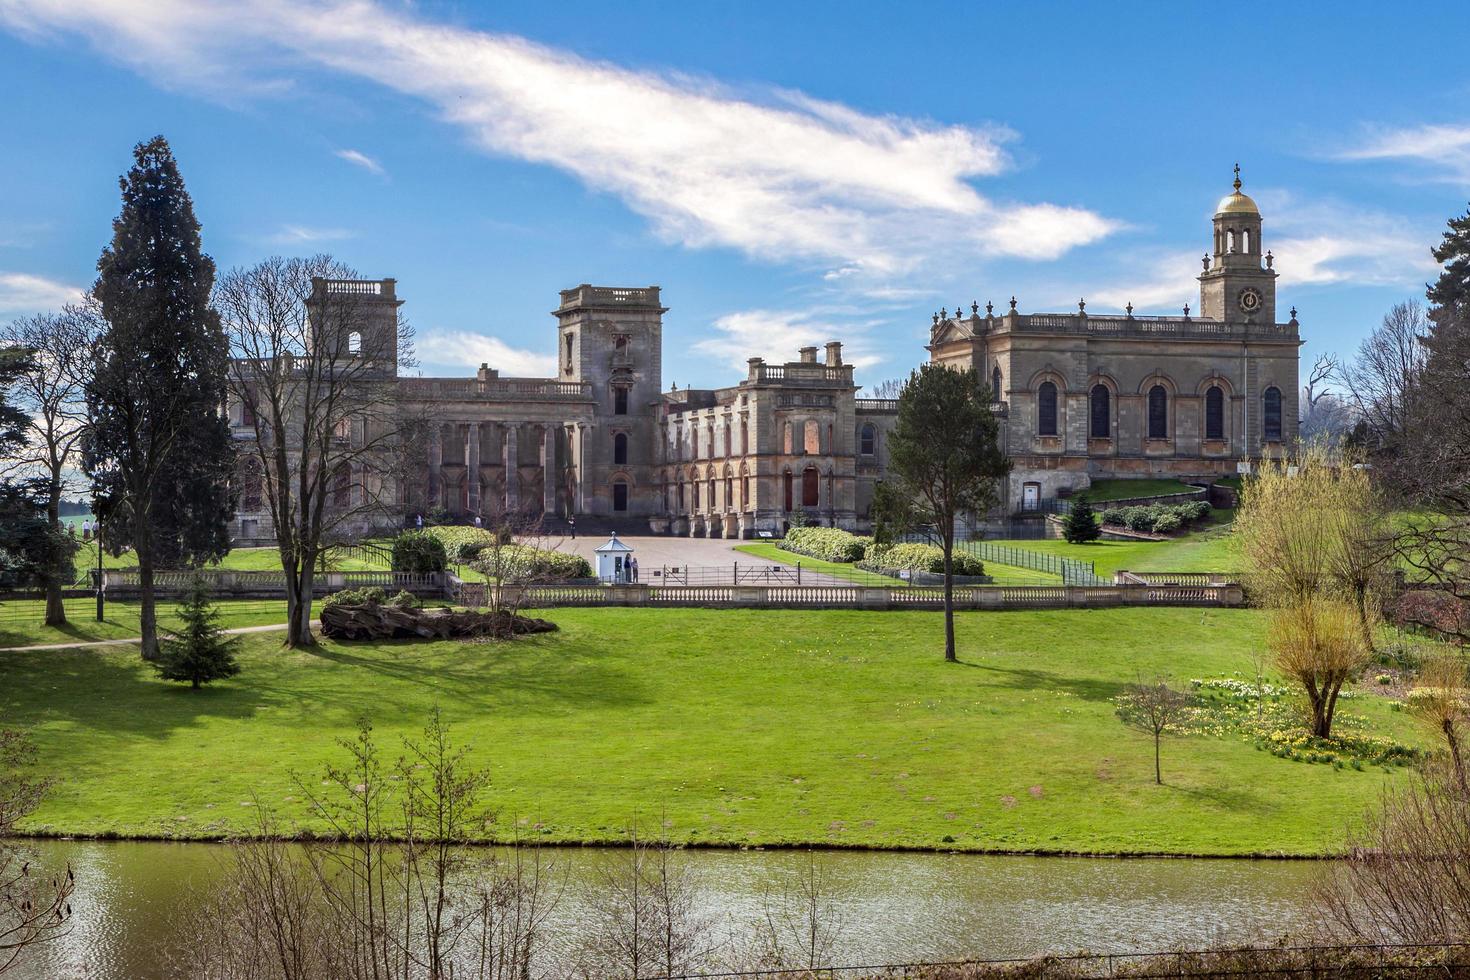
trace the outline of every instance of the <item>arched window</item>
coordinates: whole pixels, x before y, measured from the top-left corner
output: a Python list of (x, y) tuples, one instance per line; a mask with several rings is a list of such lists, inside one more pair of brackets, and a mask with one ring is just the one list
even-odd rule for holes
[(618, 480), (613, 483), (613, 509), (618, 512), (622, 512), (628, 510), (628, 484), (622, 480)]
[(875, 455), (876, 451), (876, 427), (871, 423), (866, 423), (861, 430), (860, 445), (860, 451), (862, 455), (869, 456)]
[(804, 427), (803, 454), (819, 455), (821, 452), (819, 424), (815, 421), (807, 421)]
[(1205, 404), (1205, 439), (1210, 440), (1224, 440), (1224, 398), (1222, 389), (1217, 386), (1211, 386), (1206, 393)]
[(793, 438), (793, 424), (789, 421), (784, 423), (783, 436), (783, 452), (788, 455), (794, 453)]
[(723, 428), (724, 444), (724, 454), (728, 459), (732, 454), (732, 429), (729, 420), (727, 419)]
[(334, 469), (332, 486), (333, 506), (340, 508), (345, 508), (351, 505), (352, 484), (351, 479), (351, 466), (346, 463), (341, 463)]
[(997, 364), (993, 369), (991, 380), (991, 402), (999, 402), (1003, 400), (1002, 391), (1002, 375), (1001, 370)]
[(727, 470), (725, 477), (724, 500), (725, 510), (730, 511), (735, 509), (734, 504), (735, 500), (734, 495), (734, 482), (732, 474)]
[(817, 507), (819, 503), (820, 474), (817, 468), (809, 465), (803, 472), (802, 487), (802, 507)]
[(1267, 441), (1280, 441), (1282, 437), (1282, 395), (1279, 388), (1272, 386), (1266, 389), (1263, 395), (1263, 422), (1264, 436)]
[(1250, 254), (1251, 250), (1251, 244), (1250, 231), (1247, 229), (1242, 231), (1241, 236), (1242, 242), (1241, 251), (1246, 254)]
[(354, 331), (349, 334), (347, 346), (348, 353), (354, 355), (361, 353), (362, 343), (362, 338), (359, 332)]
[(783, 474), (784, 498), (784, 510), (788, 512), (793, 510), (793, 474), (788, 470)]
[(686, 505), (686, 498), (685, 483), (681, 480), (676, 480), (676, 488), (677, 510), (684, 513)]
[(1166, 390), (1163, 386), (1155, 384), (1150, 390), (1147, 397), (1148, 419), (1148, 439), (1164, 439), (1168, 437), (1168, 398)]
[(617, 433), (614, 438), (614, 463), (620, 465), (628, 463), (628, 437), (626, 433)]
[(1236, 236), (1234, 230), (1228, 230), (1226, 234), (1227, 254), (1236, 252)]
[(1096, 439), (1109, 439), (1111, 434), (1111, 420), (1110, 391), (1106, 385), (1100, 383), (1093, 386), (1090, 393), (1090, 437)]
[(749, 444), (748, 421), (742, 418), (740, 425), (740, 451), (743, 456), (749, 453)]
[(1038, 406), (1037, 429), (1038, 435), (1045, 436), (1057, 436), (1057, 387), (1053, 382), (1045, 381), (1038, 387)]
[(708, 509), (713, 512), (717, 509), (716, 484), (716, 478), (712, 469), (708, 477)]
[(244, 511), (257, 511), (263, 508), (263, 485), (261, 465), (257, 457), (251, 456), (245, 459), (241, 467), (241, 506)]
[(696, 475), (691, 474), (690, 482), (692, 498), (691, 499), (691, 511), (696, 512), (701, 508), (701, 484)]

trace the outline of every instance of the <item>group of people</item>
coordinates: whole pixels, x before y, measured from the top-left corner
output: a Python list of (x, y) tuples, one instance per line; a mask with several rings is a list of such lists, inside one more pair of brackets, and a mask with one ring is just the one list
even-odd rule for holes
[[(91, 518), (86, 518), (81, 525), (82, 541), (88, 541), (92, 540), (94, 533), (100, 533), (100, 522), (93, 521)], [(75, 538), (77, 534), (77, 525), (68, 523), (67, 527), (68, 533), (71, 537)]]

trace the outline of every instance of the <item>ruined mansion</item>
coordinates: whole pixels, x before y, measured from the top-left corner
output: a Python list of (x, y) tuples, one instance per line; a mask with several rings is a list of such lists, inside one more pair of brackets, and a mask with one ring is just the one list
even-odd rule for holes
[[(750, 357), (745, 377), (727, 388), (665, 390), (661, 367), (664, 306), (659, 287), (611, 288), (584, 284), (561, 292), (556, 310), (556, 378), (504, 378), (487, 365), (471, 378), (399, 377), (390, 356), (380, 368), (401, 399), (429, 420), (420, 464), (395, 479), (354, 480), (347, 493), (381, 497), (385, 519), (400, 523), (418, 513), (464, 520), (497, 509), (542, 514), (553, 520), (586, 515), (657, 533), (732, 538), (782, 532), (798, 511), (811, 523), (865, 530), (875, 486), (883, 477), (897, 401), (863, 397), (840, 342), (800, 349), (798, 358), (781, 364)], [(1103, 478), (1160, 477), (1206, 480), (1236, 473), (1245, 463), (1282, 453), (1297, 436), (1298, 321), (1277, 322), (1274, 259), (1263, 247), (1261, 213), (1238, 179), (1214, 215), (1212, 247), (1202, 263), (1198, 309), (1164, 317), (1089, 312), (1031, 313), (978, 306), (934, 316), (927, 348), (930, 361), (976, 369), (989, 384), (1012, 470), (1001, 506), (1009, 512), (1040, 509)], [(400, 304), (395, 280), (316, 281), (318, 303), (349, 292), (357, 305), (363, 349), (392, 350), (392, 343), (373, 343), (374, 334), (394, 330)], [(269, 538), (269, 516), (247, 490), (237, 513), (235, 535), (242, 540)], [(231, 423), (246, 438), (241, 405), (231, 404)]]

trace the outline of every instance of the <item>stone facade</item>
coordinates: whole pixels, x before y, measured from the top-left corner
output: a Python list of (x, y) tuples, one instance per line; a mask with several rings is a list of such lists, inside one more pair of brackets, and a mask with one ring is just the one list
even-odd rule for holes
[[(751, 357), (746, 377), (730, 388), (662, 390), (662, 304), (659, 289), (582, 286), (562, 291), (556, 311), (557, 377), (506, 378), (485, 364), (473, 378), (396, 378), (404, 411), (425, 421), (417, 465), (373, 490), (398, 503), (387, 508), (395, 520), (441, 512), (459, 520), (504, 509), (559, 520), (584, 514), (671, 534), (735, 538), (781, 533), (798, 510), (811, 522), (852, 529), (867, 529), (874, 488), (884, 472), (896, 401), (863, 398), (839, 342), (801, 349), (797, 360), (775, 365)], [(1214, 217), (1213, 253), (1204, 258), (1198, 313), (1163, 318), (1089, 313), (1023, 313), (1016, 309), (935, 315), (927, 348), (932, 362), (976, 369), (991, 385), (1013, 471), (1003, 509), (1024, 510), (1087, 487), (1094, 478), (1142, 477), (1209, 479), (1237, 472), (1242, 463), (1283, 453), (1297, 436), (1298, 324), (1294, 308), (1288, 323), (1276, 323), (1273, 257), (1262, 250), (1261, 215), (1237, 180)], [(394, 279), (319, 284), (320, 302), (344, 291), (365, 304), (360, 349), (381, 352), (385, 377), (395, 377), (397, 365), (386, 361), (399, 304)], [(253, 540), (270, 536), (249, 494), (243, 494), (237, 534)], [(240, 405), (231, 405), (231, 419), (243, 429)]]

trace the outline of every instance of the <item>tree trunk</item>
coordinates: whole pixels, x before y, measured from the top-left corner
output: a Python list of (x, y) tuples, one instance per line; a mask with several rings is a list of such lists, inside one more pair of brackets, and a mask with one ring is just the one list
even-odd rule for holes
[(1162, 785), (1160, 753), (1160, 747), (1161, 735), (1157, 731), (1155, 734), (1155, 759), (1156, 785)]
[(944, 593), (945, 657), (946, 662), (957, 662), (954, 630), (952, 555), (953, 545), (953, 527), (951, 519), (949, 532), (943, 537)]
[[(62, 596), (63, 583), (51, 577), (46, 584), (45, 626), (61, 626), (67, 623), (66, 613)], [(58, 477), (53, 470), (47, 505), (48, 521), (54, 532), (59, 532), (61, 525), (59, 510), (61, 487)]]
[(151, 552), (145, 556), (141, 551), (138, 556), (139, 563), (138, 568), (141, 648), (142, 658), (146, 661), (156, 661), (159, 652), (157, 635), (153, 559)]
[(293, 573), (288, 571), (287, 576), (288, 598), (288, 625), (286, 647), (294, 649), (313, 645), (315, 641), (310, 628), (314, 574), (314, 570), (308, 562)]

